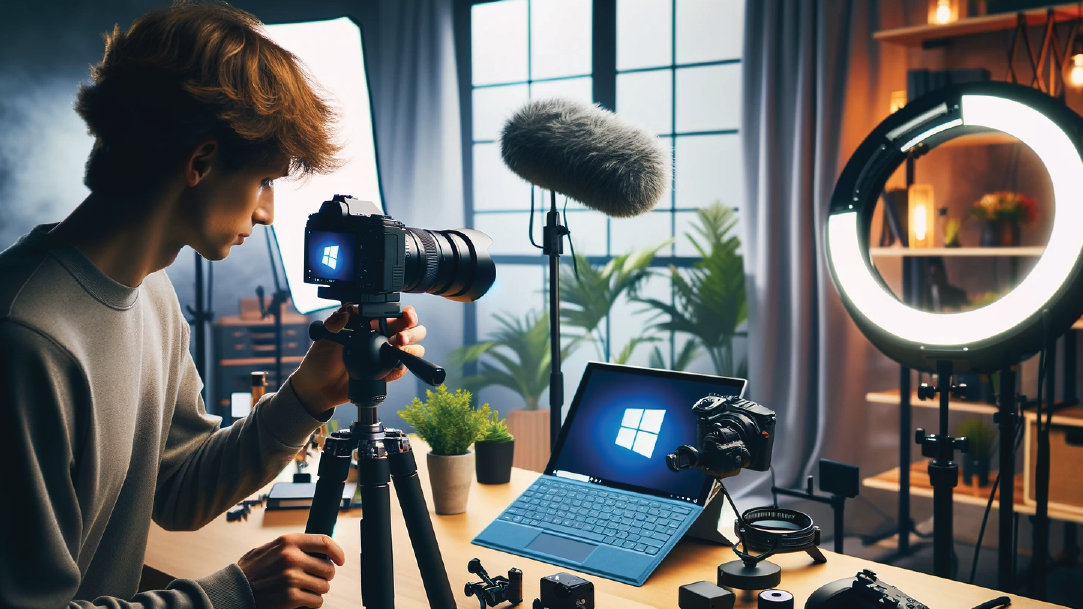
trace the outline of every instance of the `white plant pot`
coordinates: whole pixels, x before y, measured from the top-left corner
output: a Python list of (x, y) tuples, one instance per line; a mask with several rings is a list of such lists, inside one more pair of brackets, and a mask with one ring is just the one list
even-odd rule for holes
[(460, 514), (465, 512), (470, 488), (474, 478), (475, 466), (475, 455), (472, 450), (462, 455), (437, 455), (429, 451), (427, 455), (428, 474), (435, 512), (442, 515)]

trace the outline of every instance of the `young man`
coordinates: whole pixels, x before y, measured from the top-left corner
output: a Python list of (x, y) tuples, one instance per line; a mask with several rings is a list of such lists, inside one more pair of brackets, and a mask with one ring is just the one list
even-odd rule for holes
[[(76, 108), (97, 140), (86, 166), (85, 182), (92, 193), (60, 224), (39, 226), (0, 256), (0, 606), (5, 608), (114, 607), (320, 607), (335, 565), (309, 554), (321, 552), (342, 566), (343, 550), (325, 535), (286, 534), (198, 581), (174, 581), (167, 590), (136, 594), (150, 519), (169, 529), (197, 529), (274, 478), (336, 405), (348, 400), (340, 345), (319, 340), (279, 391), (262, 399), (249, 417), (225, 429), (204, 411), (200, 380), (188, 351), (189, 328), (164, 270), (186, 245), (212, 260), (222, 259), (258, 225), (272, 223), (274, 179), (332, 169), (337, 149), (330, 136), (333, 113), (315, 93), (295, 59), (260, 33), (260, 23), (249, 14), (225, 6), (183, 3), (148, 13), (123, 33), (117, 28), (107, 38), (104, 58), (78, 96)], [(421, 356), (424, 331), (411, 307), (391, 324), (391, 343)], [(328, 329), (339, 331), (352, 314), (346, 307), (327, 318)]]

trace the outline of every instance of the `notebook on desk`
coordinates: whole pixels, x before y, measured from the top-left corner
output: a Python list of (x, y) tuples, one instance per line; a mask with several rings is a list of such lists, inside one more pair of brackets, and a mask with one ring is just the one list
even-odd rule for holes
[(713, 480), (696, 470), (673, 472), (665, 464), (665, 457), (679, 445), (696, 443), (696, 419), (690, 408), (705, 395), (742, 395), (747, 381), (740, 379), (591, 362), (587, 365), (544, 473), (475, 538), (472, 543), (641, 586), (705, 508)]

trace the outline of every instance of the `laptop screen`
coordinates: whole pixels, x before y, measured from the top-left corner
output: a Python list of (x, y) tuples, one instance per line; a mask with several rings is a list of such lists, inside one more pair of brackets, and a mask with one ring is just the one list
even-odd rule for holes
[(697, 469), (675, 472), (666, 467), (665, 456), (682, 444), (696, 444), (696, 418), (690, 409), (701, 398), (708, 395), (742, 395), (747, 381), (741, 379), (593, 362), (589, 362), (562, 427), (554, 455), (547, 466), (546, 473), (693, 503), (704, 506), (712, 480)]

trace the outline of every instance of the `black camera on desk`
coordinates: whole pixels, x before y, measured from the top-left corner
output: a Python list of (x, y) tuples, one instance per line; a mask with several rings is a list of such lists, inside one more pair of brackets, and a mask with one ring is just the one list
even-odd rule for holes
[(675, 471), (696, 467), (705, 473), (717, 479), (734, 476), (744, 469), (767, 471), (770, 467), (774, 438), (775, 412), (757, 403), (734, 396), (723, 396), (709, 395), (699, 400), (691, 409), (697, 420), (697, 446), (682, 445), (666, 457), (667, 466)]

